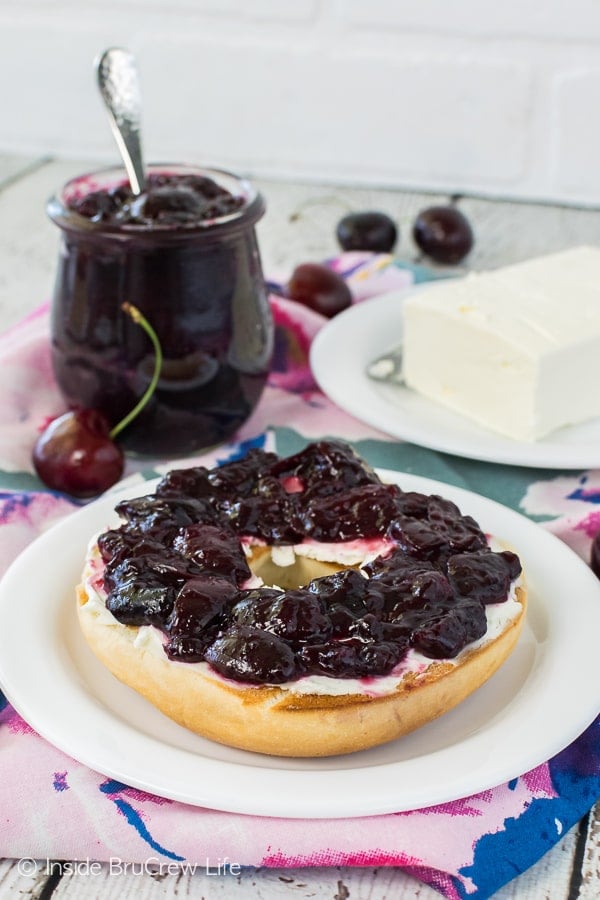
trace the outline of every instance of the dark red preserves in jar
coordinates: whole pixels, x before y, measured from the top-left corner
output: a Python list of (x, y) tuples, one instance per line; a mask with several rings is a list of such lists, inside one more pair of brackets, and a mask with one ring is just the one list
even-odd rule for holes
[(140, 309), (156, 331), (165, 357), (158, 387), (148, 405), (119, 438), (125, 449), (140, 454), (172, 456), (185, 454), (217, 444), (231, 436), (255, 408), (267, 378), (273, 346), (273, 329), (254, 226), (264, 212), (264, 201), (248, 181), (227, 172), (181, 165), (149, 166), (146, 192), (134, 198), (123, 169), (104, 170), (72, 179), (48, 204), (49, 217), (61, 228), (62, 240), (52, 308), (52, 359), (57, 382), (69, 406), (100, 409), (114, 425), (132, 409), (145, 390), (153, 373), (153, 350), (146, 334), (120, 311), (125, 300)]

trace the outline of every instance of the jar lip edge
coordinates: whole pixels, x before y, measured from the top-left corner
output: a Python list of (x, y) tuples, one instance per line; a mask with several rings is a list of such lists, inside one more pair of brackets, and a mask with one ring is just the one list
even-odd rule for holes
[(71, 225), (74, 229), (93, 233), (110, 235), (143, 236), (163, 235), (168, 236), (182, 236), (200, 234), (238, 223), (245, 224), (242, 220), (250, 219), (249, 225), (255, 223), (265, 211), (265, 202), (262, 194), (247, 177), (215, 166), (204, 166), (188, 163), (161, 162), (148, 164), (146, 170), (150, 172), (188, 171), (209, 176), (213, 174), (227, 177), (245, 188), (245, 192), (238, 194), (244, 198), (244, 205), (239, 209), (225, 215), (210, 219), (200, 220), (191, 224), (181, 223), (174, 225), (146, 225), (131, 223), (119, 223), (95, 222), (68, 206), (63, 194), (70, 186), (97, 176), (105, 176), (115, 172), (115, 177), (122, 175), (124, 179), (129, 180), (124, 166), (108, 166), (79, 174), (65, 181), (63, 185), (51, 195), (46, 204), (47, 215), (59, 226)]

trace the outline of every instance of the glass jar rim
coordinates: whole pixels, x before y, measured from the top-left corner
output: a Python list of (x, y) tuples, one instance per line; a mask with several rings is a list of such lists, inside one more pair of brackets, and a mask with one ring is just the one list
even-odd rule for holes
[(151, 163), (146, 168), (147, 173), (173, 175), (198, 175), (211, 178), (235, 196), (243, 198), (244, 204), (231, 213), (209, 219), (199, 220), (193, 223), (161, 224), (155, 223), (151, 225), (137, 223), (94, 221), (69, 206), (69, 200), (98, 190), (107, 189), (129, 184), (129, 179), (124, 166), (109, 166), (80, 174), (68, 180), (47, 202), (46, 211), (51, 220), (61, 228), (87, 234), (121, 239), (186, 238), (223, 234), (253, 225), (266, 211), (263, 197), (247, 178), (221, 168), (184, 163)]

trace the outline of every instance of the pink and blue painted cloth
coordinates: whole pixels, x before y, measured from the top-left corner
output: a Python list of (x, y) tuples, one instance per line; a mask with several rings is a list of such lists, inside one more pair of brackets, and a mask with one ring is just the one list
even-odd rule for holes
[[(91, 771), (41, 738), (0, 695), (0, 856), (9, 858), (122, 860), (140, 864), (152, 857), (159, 862), (203, 865), (206, 859), (231, 858), (243, 866), (289, 868), (304, 866), (398, 866), (449, 898), (486, 898), (541, 858), (600, 799), (600, 718), (559, 755), (511, 782), (458, 801), (425, 809), (368, 817), (331, 820), (274, 819), (199, 808), (145, 793)], [(338, 436), (350, 441), (370, 463), (459, 485), (496, 499), (538, 520), (587, 560), (592, 538), (600, 528), (600, 471), (569, 473), (501, 466), (460, 459), (394, 440), (342, 412), (319, 391), (311, 373), (307, 356), (311, 340), (326, 320), (289, 300), (271, 297), (276, 326), (276, 347), (271, 377), (258, 409), (231, 443), (193, 461), (213, 465), (238, 455), (248, 446), (275, 445), (280, 454), (290, 453), (319, 436)], [(49, 350), (47, 304), (0, 338), (0, 573), (40, 533), (79, 507), (72, 501), (46, 489), (35, 477), (30, 460), (31, 446), (41, 427), (65, 408), (52, 377)], [(427, 274), (385, 256), (345, 254), (330, 263), (348, 279), (356, 303), (387, 290), (408, 288)], [(135, 475), (135, 464), (129, 460), (126, 475)]]

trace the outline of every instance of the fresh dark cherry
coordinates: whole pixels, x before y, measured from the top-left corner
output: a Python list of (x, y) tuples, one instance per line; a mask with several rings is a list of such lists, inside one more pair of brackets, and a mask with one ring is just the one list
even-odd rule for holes
[(597, 533), (592, 542), (590, 556), (590, 566), (598, 578), (600, 578), (600, 532)]
[(352, 296), (347, 284), (336, 272), (324, 265), (317, 263), (302, 263), (295, 268), (287, 285), (286, 296), (293, 300), (302, 304), (326, 317), (331, 318), (349, 307), (352, 302)]
[(51, 422), (38, 437), (33, 448), (32, 458), (36, 472), (42, 481), (51, 488), (79, 498), (89, 498), (100, 494), (118, 481), (123, 473), (124, 459), (122, 449), (110, 438), (110, 424), (99, 411), (84, 409), (66, 413)]
[(420, 212), (415, 221), (413, 228), (413, 237), (418, 247), (427, 255), (437, 262), (448, 264), (456, 264), (463, 260), (473, 247), (474, 237), (470, 223), (464, 214), (455, 206), (432, 206)]
[(383, 253), (390, 253), (396, 244), (398, 237), (398, 231), (395, 223), (388, 215), (375, 211), (368, 211), (349, 214), (340, 220), (337, 226), (336, 233), (340, 246), (347, 251), (369, 251)]

